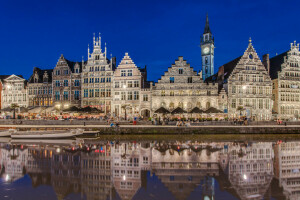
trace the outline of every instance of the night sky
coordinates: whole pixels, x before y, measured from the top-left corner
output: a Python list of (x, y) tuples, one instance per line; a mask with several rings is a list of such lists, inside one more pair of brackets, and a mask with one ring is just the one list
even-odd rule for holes
[(78, 1), (74, 0), (64, 1), (0, 1), (0, 74), (22, 74), (25, 78), (29, 78), (35, 65), (42, 68), (54, 68), (61, 53), (69, 60), (81, 61), (82, 57), (87, 58), (87, 45), (92, 45), (93, 33), (101, 32), (103, 44), (107, 42), (108, 54), (117, 57), (118, 64), (127, 51), (135, 63), (140, 67), (148, 66), (148, 80), (156, 81), (179, 56), (183, 56), (197, 71), (201, 70), (201, 52), (199, 47), (200, 37), (204, 30), (206, 12), (209, 14), (210, 27), (215, 38), (215, 73), (219, 66), (243, 54), (248, 44), (248, 38), (252, 37), (252, 42), (260, 57), (265, 53), (269, 53), (271, 57), (288, 50), (291, 42), (295, 40), (300, 41), (300, 31), (299, 2), (286, 0), (282, 1), (269, 0), (263, 1), (234, 0), (226, 1), (222, 0), (218, 1), (209, 0), (205, 1), (179, 1), (175, 0), (165, 1), (154, 0), (148, 1), (112, 1)]

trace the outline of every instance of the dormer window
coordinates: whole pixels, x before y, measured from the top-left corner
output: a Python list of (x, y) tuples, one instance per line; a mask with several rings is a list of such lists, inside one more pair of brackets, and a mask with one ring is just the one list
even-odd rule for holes
[(183, 74), (183, 69), (181, 67), (179, 70), (179, 74)]
[(79, 69), (77, 67), (75, 70), (75, 73), (79, 73)]

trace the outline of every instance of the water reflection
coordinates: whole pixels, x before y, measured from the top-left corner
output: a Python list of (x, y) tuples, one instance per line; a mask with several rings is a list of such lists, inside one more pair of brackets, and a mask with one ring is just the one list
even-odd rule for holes
[[(48, 143), (40, 145), (15, 143), (7, 144), (1, 143), (1, 184), (13, 184), (17, 182), (25, 187), (26, 182), (22, 180), (29, 175), (31, 182), (31, 187), (35, 190), (41, 186), (48, 186), (53, 189), (48, 192), (54, 192), (57, 199), (142, 199), (201, 199), (205, 200), (218, 199), (300, 199), (300, 142), (203, 142), (189, 141), (185, 142), (171, 141), (160, 142), (150, 141), (133, 141), (129, 142), (115, 141), (86, 141), (75, 144), (61, 145)], [(17, 199), (21, 193), (13, 194), (9, 193), (11, 199)], [(0, 195), (8, 195), (1, 186)]]

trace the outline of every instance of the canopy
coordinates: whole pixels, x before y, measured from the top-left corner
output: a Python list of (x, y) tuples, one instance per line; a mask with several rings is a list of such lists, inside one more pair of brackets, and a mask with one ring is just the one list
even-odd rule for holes
[(211, 107), (205, 111), (203, 112), (206, 113), (223, 113), (223, 112), (213, 107)]
[(175, 114), (186, 113), (188, 112), (179, 107), (178, 107), (175, 109), (170, 113)]
[[(21, 113), (28, 112), (28, 108), (22, 107), (16, 107), (15, 110), (17, 112), (21, 111), (19, 112)], [(13, 112), (14, 109), (10, 107), (6, 107), (6, 108), (0, 110), (3, 112)]]
[(205, 112), (201, 109), (197, 107), (195, 107), (188, 113), (203, 113)]
[(157, 113), (166, 114), (171, 112), (169, 111), (165, 108), (163, 107), (161, 107), (154, 112), (155, 113)]
[(65, 112), (79, 112), (80, 110), (81, 109), (75, 106), (72, 106), (68, 108), (63, 110)]
[(86, 106), (88, 107), (81, 108), (80, 111), (81, 112), (96, 113), (102, 113), (104, 112), (94, 107)]

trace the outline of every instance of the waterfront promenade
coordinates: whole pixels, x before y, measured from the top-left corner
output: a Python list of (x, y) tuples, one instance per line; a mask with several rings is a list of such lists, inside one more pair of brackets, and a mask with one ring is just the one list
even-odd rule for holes
[(300, 134), (300, 125), (296, 124), (284, 125), (276, 125), (272, 124), (262, 125), (220, 125), (201, 125), (183, 126), (179, 127), (175, 125), (149, 125), (145, 124), (141, 125), (129, 125), (127, 124), (116, 127), (110, 127), (110, 125), (100, 124), (55, 124), (51, 125), (45, 124), (40, 123), (35, 125), (17, 124), (0, 124), (0, 129), (5, 129), (12, 128), (17, 129), (22, 131), (39, 130), (64, 130), (77, 128), (81, 128), (86, 131), (95, 132), (105, 135), (116, 134), (140, 135), (147, 134), (159, 134), (157, 135), (166, 134)]

